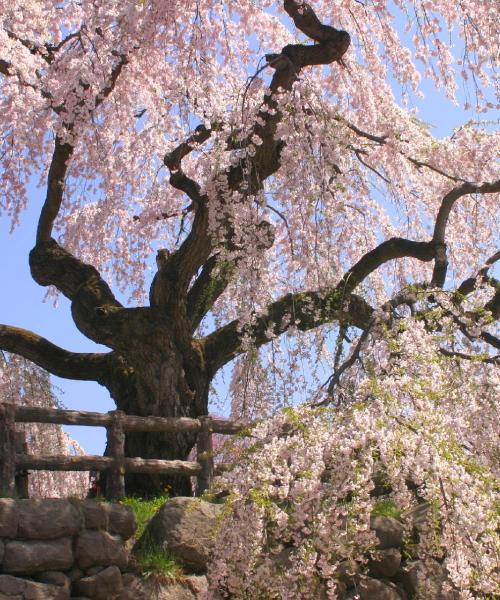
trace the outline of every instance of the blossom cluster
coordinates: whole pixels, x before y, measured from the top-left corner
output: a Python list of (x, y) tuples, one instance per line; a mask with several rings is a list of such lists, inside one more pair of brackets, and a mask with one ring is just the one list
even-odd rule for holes
[[(353, 367), (343, 383), (347, 397), (340, 406), (287, 408), (253, 428), (250, 439), (232, 448), (234, 467), (218, 480), (216, 489), (228, 495), (209, 574), (210, 597), (288, 599), (340, 598), (342, 572), (365, 572), (370, 557), (376, 556), (377, 539), (370, 529), (370, 519), (381, 497), (373, 491), (381, 482), (386, 494), (384, 500), (396, 508), (406, 529), (405, 554), (414, 558), (438, 560), (448, 572), (448, 587), (462, 600), (492, 597), (500, 591), (498, 563), (500, 552), (498, 502), (500, 467), (498, 459), (498, 436), (500, 379), (497, 368), (481, 360), (459, 360), (441, 353), (442, 338), (427, 330), (423, 321), (411, 318), (400, 320), (395, 328), (378, 327), (363, 356), (363, 367)], [(427, 524), (415, 539), (410, 515), (423, 503), (427, 508)]]
[[(56, 392), (47, 373), (32, 363), (18, 356), (0, 353), (0, 402), (48, 408), (61, 408), (61, 404), (57, 397)], [(15, 430), (24, 432), (27, 445), (27, 453), (38, 456), (63, 455), (83, 455), (84, 451), (79, 444), (68, 435), (60, 425), (36, 423), (18, 423)], [(89, 489), (89, 472), (30, 471), (28, 479), (28, 497), (86, 497)]]

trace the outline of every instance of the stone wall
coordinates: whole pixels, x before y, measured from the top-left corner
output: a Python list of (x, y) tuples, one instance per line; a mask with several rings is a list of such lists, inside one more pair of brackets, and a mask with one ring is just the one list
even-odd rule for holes
[(136, 526), (132, 511), (127, 507), (118, 504), (104, 503), (91, 500), (63, 499), (39, 499), (19, 500), (0, 498), (0, 600), (68, 600), (72, 598), (103, 600), (118, 599), (122, 596), (123, 582), (122, 574), (126, 571), (129, 555), (127, 542), (134, 534)]
[[(130, 549), (134, 541), (135, 524), (132, 510), (121, 505), (88, 500), (54, 499), (22, 500), (0, 499), (0, 600), (159, 600), (196, 600), (202, 598), (207, 588), (206, 572), (221, 506), (192, 498), (174, 498), (161, 507), (148, 526), (142, 540), (138, 540), (132, 552), (139, 552), (145, 539), (164, 551), (185, 569), (180, 581), (164, 582), (152, 579), (144, 579), (127, 570)], [(340, 589), (339, 598), (345, 600), (457, 600), (457, 594), (448, 584), (441, 556), (421, 558), (403, 552), (405, 533), (403, 525), (399, 520), (389, 516), (375, 516), (370, 523), (379, 540), (378, 553), (365, 565), (339, 564)], [(427, 527), (427, 506), (423, 504), (404, 517), (416, 533)], [(276, 559), (284, 569), (290, 567), (286, 548)]]
[[(458, 593), (448, 585), (447, 573), (441, 562), (431, 556), (421, 559), (417, 555), (411, 556), (407, 549), (403, 552), (405, 532), (401, 521), (389, 516), (372, 517), (371, 527), (375, 532), (378, 539), (378, 549), (374, 558), (370, 559), (365, 569), (348, 567), (338, 569), (341, 575), (340, 600), (458, 600)], [(426, 526), (426, 512), (427, 505), (423, 505), (406, 516), (407, 520), (414, 529)]]
[[(339, 565), (337, 575), (340, 581), (337, 591), (339, 600), (458, 600), (458, 594), (450, 586), (447, 590), (447, 573), (442, 564), (442, 556), (428, 556), (424, 559), (412, 553), (405, 542), (408, 534), (401, 521), (391, 516), (372, 516), (371, 527), (378, 539), (377, 552), (364, 565), (343, 563)], [(193, 591), (177, 589), (175, 594), (162, 596), (166, 600), (193, 600), (202, 597), (206, 584), (205, 577), (218, 520), (222, 506), (191, 498), (174, 498), (162, 506), (150, 522), (145, 533), (156, 545), (166, 551), (184, 566), (185, 572), (202, 584), (198, 595)], [(405, 515), (404, 519), (413, 535), (424, 530), (428, 524), (428, 504), (422, 504)], [(287, 570), (294, 567), (290, 559), (291, 548), (285, 548), (275, 559), (281, 569)], [(139, 582), (132, 600), (151, 600), (153, 595), (139, 592), (143, 582)], [(318, 600), (327, 600), (326, 589), (318, 595)], [(227, 597), (220, 594), (219, 600)], [(140, 548), (140, 540), (135, 548)]]

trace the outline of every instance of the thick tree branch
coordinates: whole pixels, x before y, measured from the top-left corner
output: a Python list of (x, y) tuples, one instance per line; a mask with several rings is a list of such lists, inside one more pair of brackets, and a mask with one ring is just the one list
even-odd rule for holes
[(245, 326), (236, 320), (221, 328), (205, 338), (206, 353), (213, 361), (209, 368), (215, 371), (243, 351), (242, 342), (248, 336), (254, 346), (260, 346), (274, 337), (282, 334), (294, 325), (301, 331), (306, 331), (332, 321), (337, 321), (366, 330), (370, 326), (373, 310), (360, 296), (353, 294), (354, 289), (371, 273), (390, 260), (406, 257), (412, 257), (422, 261), (429, 261), (435, 259), (435, 247), (433, 242), (417, 242), (401, 238), (391, 238), (363, 256), (342, 278), (334, 288), (316, 292), (306, 292), (288, 295), (269, 305), (264, 314), (255, 316), (255, 320)]
[(321, 24), (318, 18), (309, 4), (305, 2), (298, 2), (295, 0), (284, 0), (284, 9), (293, 20), (296, 27), (313, 40), (319, 43), (324, 42), (330, 42), (335, 36), (338, 30), (326, 25)]
[(0, 74), (7, 76), (11, 75), (10, 71), (11, 67), (11, 63), (2, 59), (0, 59)]
[(436, 220), (432, 239), (437, 249), (437, 253), (431, 283), (432, 287), (443, 287), (446, 277), (448, 264), (446, 246), (446, 229), (450, 213), (456, 201), (463, 196), (474, 193), (494, 193), (500, 191), (500, 180), (490, 183), (475, 184), (468, 182), (454, 188), (444, 196)]
[(55, 375), (63, 378), (80, 380), (101, 381), (108, 367), (108, 353), (74, 353), (63, 349), (53, 344), (44, 338), (28, 330), (0, 324), (0, 349), (9, 352), (20, 355)]
[(67, 143), (63, 143), (57, 135), (55, 142), (52, 159), (48, 174), (46, 198), (40, 214), (36, 237), (37, 243), (41, 242), (45, 242), (51, 239), (52, 231), (54, 222), (58, 214), (62, 201), (64, 192), (65, 180), (69, 162), (73, 152), (73, 146)]
[[(213, 255), (206, 261), (201, 272), (195, 280), (188, 293), (187, 300), (187, 313), (193, 333), (203, 318), (212, 308), (214, 304), (225, 290), (237, 270), (242, 254), (237, 252), (237, 256), (230, 260), (222, 258), (219, 254)], [(245, 242), (261, 251), (265, 251), (274, 245), (274, 228), (265, 220), (260, 222), (256, 229), (255, 239), (252, 239), (250, 231), (250, 238)], [(229, 248), (232, 252), (244, 249), (228, 243)]]
[(500, 350), (500, 339), (492, 334), (486, 331), (481, 331), (480, 338), (487, 343), (498, 350)]
[(255, 316), (251, 323), (243, 325), (236, 319), (204, 338), (205, 352), (207, 359), (209, 373), (213, 373), (246, 349), (241, 346), (245, 339), (250, 339), (253, 347), (259, 347), (294, 327), (303, 332), (316, 328), (323, 324), (338, 321), (364, 329), (369, 325), (373, 310), (362, 297), (352, 294), (348, 299), (336, 289), (315, 292), (290, 293), (268, 306), (264, 314)]
[(231, 190), (237, 190), (244, 180), (249, 193), (253, 194), (262, 187), (264, 180), (273, 174), (280, 166), (280, 155), (283, 144), (275, 138), (276, 129), (283, 116), (275, 96), (290, 91), (300, 72), (304, 67), (330, 64), (341, 59), (350, 45), (350, 37), (348, 33), (320, 23), (309, 3), (293, 0), (284, 0), (284, 9), (294, 21), (297, 28), (317, 42), (313, 45), (295, 44), (285, 46), (279, 54), (266, 55), (267, 64), (275, 70), (270, 86), (255, 124), (248, 136), (242, 143), (242, 147), (248, 146), (255, 135), (263, 141), (256, 149), (255, 156), (230, 169), (228, 173), (228, 182)]
[(500, 364), (500, 355), (493, 356), (489, 357), (484, 357), (480, 355), (471, 355), (456, 351), (452, 351), (445, 348), (439, 348), (440, 353), (447, 357), (454, 358), (458, 358), (462, 360), (467, 360), (475, 362), (481, 362), (491, 364)]
[(500, 319), (500, 286), (497, 282), (496, 286), (496, 290), (494, 295), (492, 299), (484, 306), (485, 310), (490, 311), (492, 314), (493, 319), (497, 320)]
[[(42, 208), (37, 229), (36, 243), (51, 240), (53, 225), (61, 206), (64, 193), (65, 181), (70, 160), (74, 150), (74, 146), (67, 142), (63, 142), (60, 136), (56, 136), (53, 154), (48, 174), (46, 199)], [(96, 96), (94, 102), (94, 109), (98, 107), (113, 90), (117, 80), (122, 71), (123, 67), (127, 62), (127, 57), (119, 54), (119, 59), (113, 68), (107, 83)], [(59, 114), (64, 110), (64, 105), (52, 108)], [(66, 126), (70, 133), (73, 129), (73, 123)], [(83, 100), (78, 105), (84, 106)]]
[(197, 145), (202, 143), (210, 137), (212, 130), (200, 125), (190, 137), (164, 156), (164, 163), (171, 172), (169, 182), (175, 188), (183, 192), (191, 199), (194, 212), (193, 224), (188, 235), (177, 251), (171, 255), (162, 250), (157, 260), (158, 270), (153, 280), (150, 290), (150, 305), (169, 309), (177, 305), (189, 286), (191, 279), (198, 269), (207, 259), (210, 253), (211, 241), (208, 232), (208, 218), (207, 197), (201, 194), (201, 189), (198, 183), (184, 173), (181, 166), (182, 159), (190, 153)]
[(217, 299), (225, 290), (235, 271), (236, 265), (230, 261), (220, 261), (216, 255), (210, 257), (203, 267), (202, 271), (193, 284), (188, 293), (187, 300), (187, 312), (190, 322), (191, 330), (195, 331), (203, 318), (210, 310)]
[[(51, 238), (54, 223), (61, 206), (69, 163), (74, 150), (74, 145), (68, 142), (63, 142), (60, 136), (56, 136), (53, 154), (48, 174), (46, 199), (42, 208), (37, 229), (36, 244), (30, 254), (30, 266), (33, 279), (42, 286), (53, 285), (72, 301), (72, 314), (78, 328), (86, 335), (98, 342), (107, 343), (109, 335), (104, 338), (97, 333), (102, 325), (102, 317), (122, 307), (95, 268), (82, 262), (60, 246)], [(112, 91), (127, 59), (125, 55), (118, 55), (118, 60), (114, 66), (107, 82), (94, 99), (94, 108), (98, 107)], [(66, 126), (69, 133), (73, 130), (74, 124), (70, 123)], [(58, 109), (63, 110), (64, 106)]]
[(408, 240), (404, 238), (391, 238), (363, 256), (343, 277), (336, 287), (343, 292), (347, 296), (371, 273), (387, 262), (398, 258), (411, 257), (426, 262), (430, 261), (435, 258), (435, 248), (433, 242), (419, 242)]
[(212, 129), (208, 129), (203, 125), (198, 125), (193, 134), (180, 144), (173, 150), (165, 155), (164, 160), (164, 164), (168, 167), (171, 172), (178, 171), (181, 167), (181, 163), (182, 159), (194, 150), (199, 145), (208, 140), (212, 133)]
[(83, 333), (96, 341), (104, 343), (102, 339), (96, 335), (102, 321), (102, 317), (122, 309), (122, 305), (117, 301), (108, 285), (101, 277), (98, 271), (92, 266), (84, 263), (60, 246), (54, 239), (37, 243), (30, 253), (29, 258), (32, 277), (39, 285), (46, 286), (53, 285), (72, 301), (72, 314), (77, 326)]
[[(276, 172), (280, 165), (279, 158), (283, 143), (275, 138), (276, 129), (283, 116), (277, 101), (277, 95), (291, 90), (302, 68), (308, 66), (329, 64), (342, 58), (351, 42), (348, 33), (321, 24), (311, 7), (307, 3), (294, 0), (284, 0), (284, 8), (299, 29), (316, 42), (312, 45), (295, 44), (284, 47), (280, 54), (266, 55), (268, 65), (275, 70), (269, 89), (255, 123), (244, 140), (239, 144), (242, 149), (250, 145), (254, 136), (260, 137), (261, 143), (255, 147), (255, 155), (245, 157), (239, 164), (228, 169), (225, 177), (227, 184), (220, 193), (220, 203), (222, 207), (231, 201), (231, 192), (245, 190), (245, 194), (254, 194), (262, 188), (264, 180)], [(195, 216), (191, 232), (177, 252), (172, 254), (163, 268), (163, 273), (158, 272), (150, 296), (168, 299), (173, 293), (177, 298), (182, 296), (187, 290), (193, 277), (209, 258), (218, 240), (213, 240), (208, 230), (207, 197), (200, 197), (199, 186), (181, 170), (181, 160), (198, 144), (208, 139), (210, 131), (200, 127), (188, 140), (166, 155), (164, 161), (172, 173), (170, 181), (174, 187), (183, 191), (192, 199), (195, 206)], [(232, 207), (228, 207), (223, 245), (230, 247), (232, 243), (233, 231), (231, 220)], [(195, 286), (200, 290), (202, 281)], [(221, 223), (224, 223), (224, 208)], [(162, 284), (165, 290), (158, 291)]]
[(185, 299), (185, 295), (192, 279), (200, 267), (209, 257), (212, 246), (211, 240), (208, 234), (208, 209), (205, 203), (194, 210), (195, 214), (190, 232), (178, 250), (161, 261), (157, 261), (158, 271), (153, 280), (150, 291), (150, 298), (151, 306), (155, 306), (172, 309)]
[(56, 45), (48, 44), (50, 43), (43, 44), (39, 44), (27, 39), (21, 38), (11, 31), (7, 31), (7, 35), (12, 39), (16, 40), (26, 48), (28, 49), (31, 54), (39, 56), (49, 64), (51, 64), (55, 59), (56, 54), (67, 42), (80, 36), (81, 34), (81, 29), (69, 34)]

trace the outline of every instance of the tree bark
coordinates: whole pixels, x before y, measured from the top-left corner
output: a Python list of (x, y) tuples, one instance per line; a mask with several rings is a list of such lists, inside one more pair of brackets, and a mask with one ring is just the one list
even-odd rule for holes
[[(166, 335), (159, 344), (140, 342), (126, 357), (120, 356), (104, 383), (115, 401), (118, 409), (129, 415), (194, 418), (208, 414), (208, 396), (210, 380), (205, 370), (203, 357), (192, 350), (181, 352), (172, 340), (173, 336)], [(125, 433), (125, 456), (165, 460), (186, 460), (197, 439), (197, 432), (191, 431), (147, 432), (129, 431)], [(126, 473), (125, 480), (126, 494), (147, 497), (167, 492), (173, 495), (192, 495), (191, 478), (181, 475), (169, 475), (150, 473)], [(162, 346), (162, 351), (158, 352), (158, 346)], [(109, 454), (108, 447), (105, 454)]]

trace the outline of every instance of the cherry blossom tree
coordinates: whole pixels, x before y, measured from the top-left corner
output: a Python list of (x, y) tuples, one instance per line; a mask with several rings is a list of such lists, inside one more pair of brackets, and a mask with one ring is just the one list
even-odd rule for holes
[[(51, 383), (47, 372), (20, 356), (10, 355), (1, 352), (0, 357), (0, 397), (2, 402), (48, 408), (60, 408), (61, 404)], [(69, 473), (42, 471), (29, 472), (28, 483), (28, 497), (86, 497), (89, 487), (89, 472), (77, 472)], [(84, 451), (75, 440), (71, 439), (60, 425), (31, 423), (18, 425), (20, 431), (24, 432), (28, 453), (36, 455), (83, 455)]]
[[(412, 598), (450, 600), (493, 599), (500, 590), (498, 559), (500, 552), (498, 501), (499, 478), (498, 435), (500, 379), (489, 358), (458, 361), (442, 348), (447, 338), (456, 334), (453, 316), (441, 313), (439, 334), (429, 329), (429, 318), (398, 318), (396, 327), (387, 327), (387, 320), (379, 320), (361, 345), (363, 361), (345, 370), (341, 385), (350, 398), (337, 406), (303, 406), (284, 410), (252, 429), (251, 445), (233, 447), (234, 467), (216, 483), (226, 498), (224, 509), (226, 518), (221, 525), (209, 572), (210, 598), (323, 599)], [(373, 515), (396, 516), (404, 528), (402, 552), (391, 550), (397, 563), (374, 588), (375, 563), (386, 558), (371, 527)], [(409, 584), (404, 573), (419, 572), (420, 582)], [(444, 305), (448, 295), (438, 292)]]
[[(430, 331), (439, 331), (428, 310), (456, 323), (453, 335), (443, 341), (442, 351), (453, 361), (485, 359), (486, 368), (496, 368), (490, 359), (500, 343), (492, 328), (500, 313), (498, 287), (490, 271), (497, 258), (494, 233), (498, 231), (498, 135), (476, 121), (466, 123), (446, 139), (436, 139), (411, 110), (411, 98), (420, 92), (421, 74), (432, 79), (454, 103), (460, 80), (466, 86), (468, 103), (485, 116), (494, 107), (493, 91), (498, 38), (495, 4), (487, 1), (314, 0), (242, 0), (238, 3), (209, 0), (70, 0), (2, 1), (0, 36), (1, 112), (1, 209), (16, 225), (28, 201), (27, 185), (36, 176), (45, 194), (29, 264), (35, 282), (69, 298), (75, 326), (90, 339), (111, 349), (106, 353), (76, 353), (59, 347), (31, 331), (0, 325), (0, 348), (19, 355), (60, 377), (96, 381), (107, 388), (119, 408), (133, 414), (195, 417), (207, 414), (210, 388), (223, 367), (234, 361), (231, 386), (233, 415), (261, 417), (298, 398), (340, 403), (347, 393), (342, 380), (361, 359), (382, 313), (422, 313)], [(185, 458), (195, 442), (192, 434), (158, 435), (128, 434), (125, 448), (129, 456)], [(176, 493), (189, 493), (187, 480), (135, 476), (127, 479), (128, 490), (146, 494), (172, 484)], [(401, 86), (407, 99), (397, 100), (390, 81)], [(320, 388), (327, 367), (335, 369), (328, 385)], [(129, 295), (127, 306), (118, 300), (112, 289)]]

